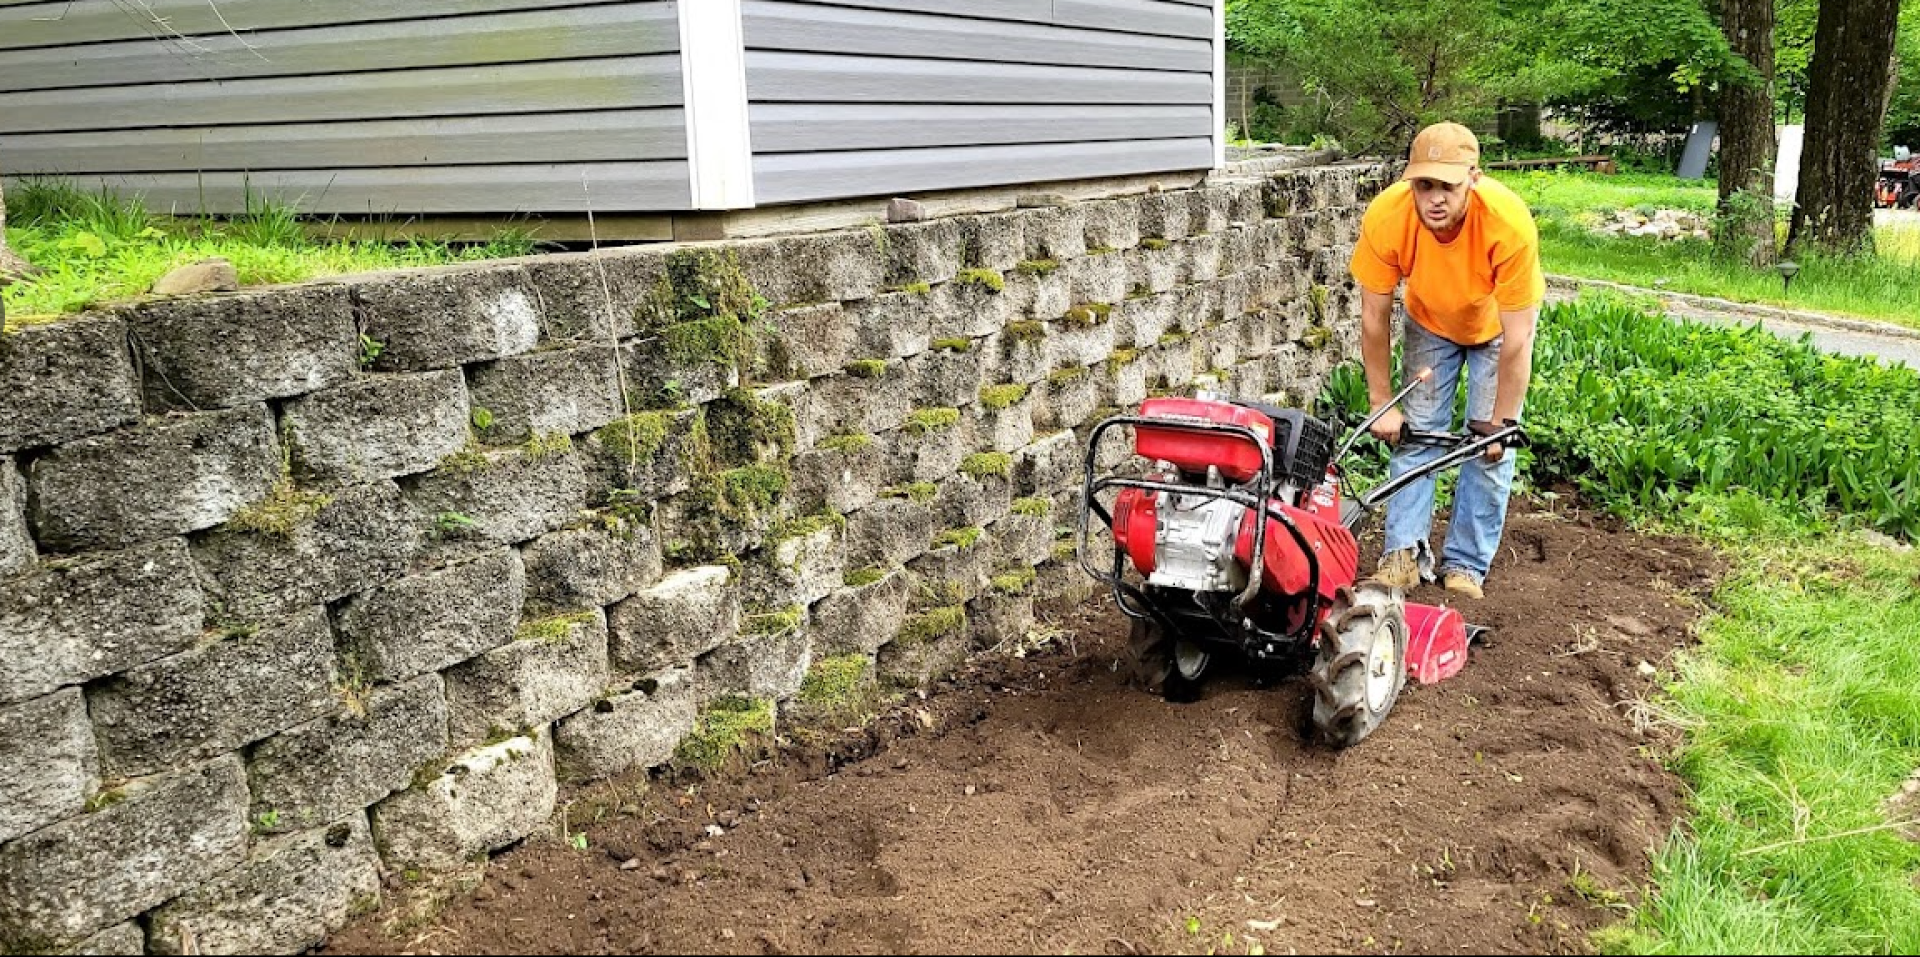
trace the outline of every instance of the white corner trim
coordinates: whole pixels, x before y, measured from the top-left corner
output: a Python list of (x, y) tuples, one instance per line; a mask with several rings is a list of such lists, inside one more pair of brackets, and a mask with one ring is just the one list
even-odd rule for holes
[(1219, 169), (1226, 167), (1227, 143), (1226, 139), (1228, 74), (1226, 60), (1225, 5), (1227, 0), (1213, 0), (1214, 26), (1213, 110), (1214, 168)]
[(750, 129), (745, 68), (745, 51), (740, 0), (677, 0), (679, 22), (692, 208), (700, 210), (746, 209), (755, 207)]

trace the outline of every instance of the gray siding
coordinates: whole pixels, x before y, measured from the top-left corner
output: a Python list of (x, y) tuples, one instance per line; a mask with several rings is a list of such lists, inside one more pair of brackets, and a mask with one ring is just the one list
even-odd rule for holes
[(743, 0), (757, 202), (763, 204), (1204, 168), (1213, 165), (1213, 0), (968, 0)]
[(9, 175), (58, 174), (145, 195), (150, 208), (221, 213), (241, 211), (249, 189), (319, 213), (475, 213), (539, 211), (662, 211), (686, 208), (690, 201), (678, 25), (673, 0), (219, 0), (48, 0), (0, 0), (0, 161)]

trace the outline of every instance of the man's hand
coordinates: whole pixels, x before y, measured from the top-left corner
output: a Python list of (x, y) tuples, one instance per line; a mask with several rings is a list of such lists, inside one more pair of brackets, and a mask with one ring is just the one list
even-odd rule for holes
[(1404, 414), (1396, 407), (1388, 409), (1370, 428), (1370, 434), (1391, 446), (1398, 446), (1405, 425)]
[[(1470, 434), (1483, 437), (1491, 435), (1500, 429), (1492, 421), (1480, 420), (1468, 421), (1467, 427)], [(1490, 464), (1498, 464), (1503, 458), (1506, 450), (1503, 443), (1495, 443), (1483, 451), (1483, 457)]]

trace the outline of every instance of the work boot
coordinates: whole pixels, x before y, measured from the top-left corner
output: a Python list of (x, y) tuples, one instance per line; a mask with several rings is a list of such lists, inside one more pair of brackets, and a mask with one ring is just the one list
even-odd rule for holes
[(1403, 590), (1410, 590), (1418, 585), (1422, 579), (1415, 549), (1409, 548), (1395, 551), (1383, 555), (1373, 578), (1386, 586)]
[(1484, 599), (1484, 594), (1482, 586), (1470, 573), (1455, 569), (1450, 569), (1443, 572), (1442, 577), (1442, 585), (1448, 591), (1459, 593), (1474, 599)]

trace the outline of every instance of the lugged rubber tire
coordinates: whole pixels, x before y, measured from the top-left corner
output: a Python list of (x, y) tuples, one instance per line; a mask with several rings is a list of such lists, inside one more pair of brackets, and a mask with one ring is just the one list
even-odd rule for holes
[(1314, 694), (1311, 721), (1318, 738), (1334, 748), (1348, 748), (1367, 738), (1386, 718), (1406, 682), (1408, 632), (1402, 598), (1399, 591), (1370, 580), (1340, 590), (1330, 614), (1321, 624), (1321, 640), (1308, 676)]

